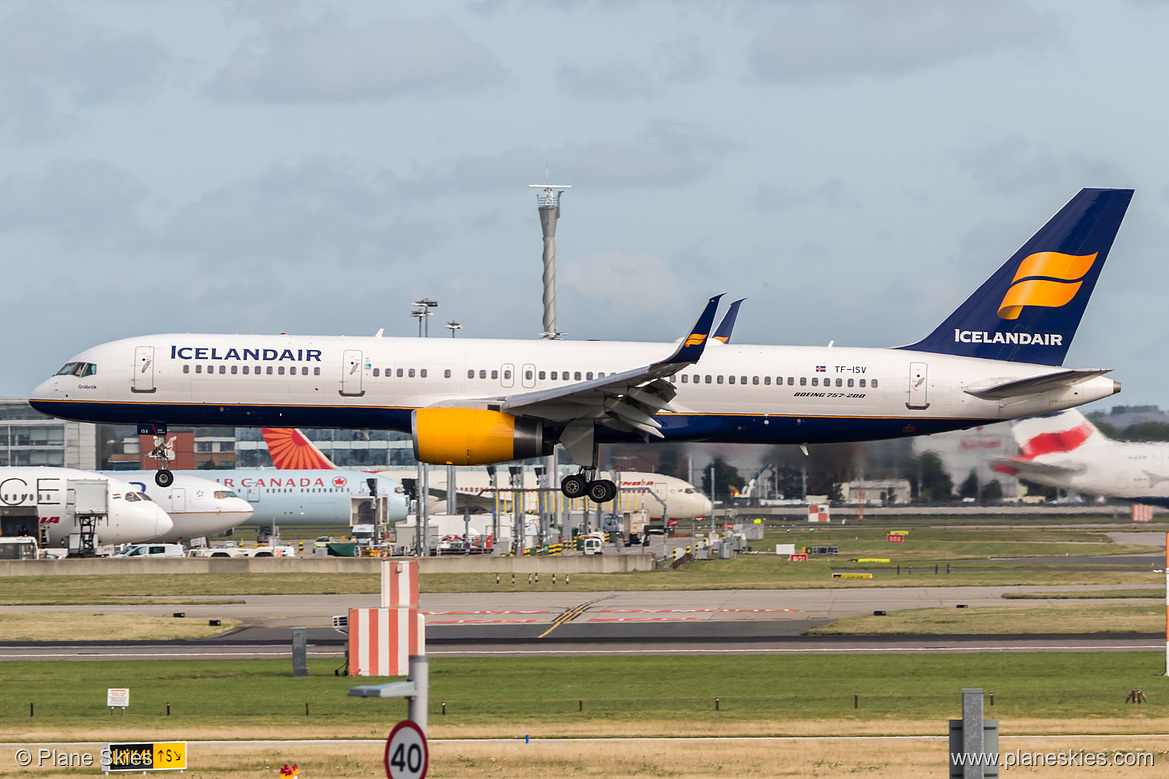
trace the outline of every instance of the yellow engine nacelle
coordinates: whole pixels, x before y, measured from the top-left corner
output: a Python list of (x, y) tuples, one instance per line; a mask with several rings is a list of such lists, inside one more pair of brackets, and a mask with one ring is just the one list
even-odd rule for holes
[(447, 408), (426, 408), (415, 410), (412, 415), (413, 446), (415, 458), (421, 462), (446, 465), (482, 465), (526, 459), (546, 455), (542, 421), (516, 417), (506, 413), (481, 409)]

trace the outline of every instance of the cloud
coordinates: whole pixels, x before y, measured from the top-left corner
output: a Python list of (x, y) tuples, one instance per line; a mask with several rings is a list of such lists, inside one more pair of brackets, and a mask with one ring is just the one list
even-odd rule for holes
[(399, 180), (390, 173), (347, 157), (316, 155), (294, 165), (276, 166), (256, 178), (222, 187), (177, 210), (164, 232), (164, 242), (173, 252), (194, 255), (214, 267), (259, 268), (330, 265), (354, 268), (376, 263), (389, 268), (406, 263), (415, 250), (439, 239), (443, 231), (426, 219), (400, 215), (407, 210)]
[(943, 63), (1007, 49), (1042, 49), (1059, 33), (1053, 14), (1037, 12), (1019, 0), (984, 0), (974, 3), (941, 3), (930, 0), (827, 0), (814, 3), (787, 3), (780, 7), (777, 22), (756, 35), (748, 51), (750, 71), (762, 79), (784, 81), (846, 76), (895, 74), (932, 67)]
[(714, 163), (735, 147), (731, 142), (694, 125), (674, 122), (657, 122), (650, 125), (633, 141), (600, 141), (567, 144), (558, 148), (537, 149), (529, 146), (515, 148), (491, 156), (465, 156), (445, 161), (416, 172), (406, 185), (414, 195), (431, 197), (460, 191), (481, 192), (513, 189), (517, 181), (538, 181), (547, 163), (557, 181), (601, 189), (657, 188), (687, 186), (705, 178)]
[(30, 174), (12, 174), (0, 182), (0, 232), (31, 230), (48, 232), (67, 245), (122, 249), (144, 245), (150, 237), (137, 216), (137, 210), (147, 202), (149, 191), (136, 179), (106, 162), (93, 160), (62, 160), (50, 163), (41, 171)]
[(222, 100), (276, 103), (352, 102), (373, 101), (437, 90), (467, 90), (500, 80), (504, 71), (492, 53), (446, 19), (380, 19), (360, 27), (344, 27), (328, 17), (308, 26), (289, 23), (269, 24), (263, 35), (240, 46), (208, 86), (211, 94)]
[(820, 206), (836, 209), (843, 208), (855, 208), (860, 205), (859, 201), (848, 194), (843, 179), (834, 179), (817, 188), (802, 190), (790, 189), (778, 189), (765, 185), (761, 185), (752, 201), (754, 207), (764, 213), (771, 213)]
[(170, 60), (156, 40), (139, 33), (113, 33), (101, 28), (79, 22), (65, 15), (57, 4), (29, 4), (0, 20), (0, 126), (12, 130), (24, 141), (61, 133), (77, 121), (69, 116), (74, 105), (90, 106), (120, 100), (140, 94), (159, 82)]
[(994, 194), (1009, 194), (1068, 181), (1076, 182), (1076, 186), (1115, 186), (1122, 174), (1116, 166), (1109, 162), (1090, 158), (1078, 152), (1057, 153), (1045, 144), (1031, 141), (1019, 136), (1008, 136), (997, 142), (977, 149), (961, 149), (954, 152), (959, 166), (969, 173), (981, 187)]
[(562, 93), (573, 98), (597, 101), (627, 101), (648, 97), (658, 92), (646, 71), (625, 56), (588, 66), (561, 65), (557, 70), (555, 83)]

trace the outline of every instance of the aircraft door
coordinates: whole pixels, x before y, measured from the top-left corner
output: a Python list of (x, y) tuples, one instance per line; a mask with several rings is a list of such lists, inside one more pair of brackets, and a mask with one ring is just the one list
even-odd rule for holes
[(907, 409), (927, 409), (930, 404), (928, 400), (928, 371), (926, 363), (914, 362), (910, 366), (908, 390)]
[(261, 491), (257, 485), (252, 485), (244, 488), (242, 491), (242, 497), (248, 502), (254, 504), (259, 503)]
[(365, 394), (362, 385), (363, 363), (361, 350), (345, 350), (343, 354), (343, 365), (342, 384), (340, 392), (342, 396), (360, 397)]
[(530, 364), (524, 364), (522, 367), (521, 380), (522, 386), (526, 388), (534, 388), (536, 372), (534, 365)]
[(184, 488), (173, 488), (171, 491), (171, 511), (182, 513), (186, 512), (186, 496)]
[(501, 385), (505, 388), (509, 388), (513, 387), (515, 378), (514, 375), (515, 372), (513, 364), (502, 364), (500, 373)]
[(132, 392), (155, 393), (154, 376), (154, 346), (137, 346), (135, 350), (134, 366), (131, 383)]

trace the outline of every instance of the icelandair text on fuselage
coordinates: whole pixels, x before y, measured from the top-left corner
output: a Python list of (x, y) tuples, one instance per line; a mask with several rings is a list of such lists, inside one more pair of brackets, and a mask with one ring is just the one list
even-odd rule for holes
[(241, 349), (231, 348), (221, 351), (219, 347), (196, 347), (171, 345), (171, 359), (225, 361), (231, 360), (240, 361), (287, 361), (306, 362), (310, 361), (321, 362), (322, 350), (312, 349), (291, 349), (245, 348)]
[(1008, 333), (980, 331), (972, 331), (955, 329), (955, 342), (968, 343), (1036, 345), (1049, 346), (1062, 346), (1062, 334), (1044, 333), (1035, 334), (1023, 333)]

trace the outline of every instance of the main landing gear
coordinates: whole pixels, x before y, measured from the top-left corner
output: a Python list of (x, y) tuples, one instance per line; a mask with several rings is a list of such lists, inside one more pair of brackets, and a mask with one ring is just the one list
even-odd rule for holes
[[(617, 496), (618, 490), (617, 486), (613, 481), (605, 479), (595, 480), (586, 477), (586, 470), (581, 473), (570, 475), (563, 479), (561, 485), (561, 491), (568, 499), (574, 499), (586, 496), (595, 503), (604, 503), (612, 501)], [(587, 472), (590, 477), (594, 472)]]
[(159, 461), (159, 468), (156, 472), (154, 479), (159, 487), (165, 488), (173, 484), (174, 478), (173, 472), (167, 468), (167, 464), (173, 457), (173, 450), (168, 448), (166, 437), (166, 425), (151, 425), (138, 425), (139, 435), (152, 435), (152, 448), (148, 457)]

